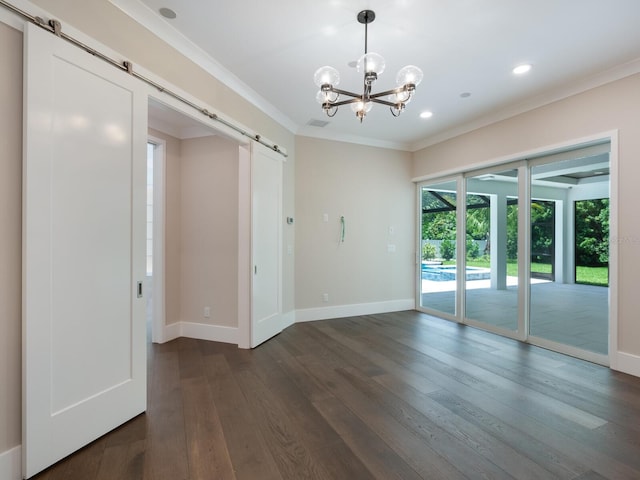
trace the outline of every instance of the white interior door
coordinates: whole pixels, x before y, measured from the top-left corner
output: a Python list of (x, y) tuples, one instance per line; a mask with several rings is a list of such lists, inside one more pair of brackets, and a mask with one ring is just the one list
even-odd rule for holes
[(252, 188), (252, 258), (253, 262), (251, 348), (256, 346), (280, 332), (284, 327), (284, 319), (282, 313), (282, 218), (283, 156), (254, 142), (252, 150), (251, 168)]
[(23, 474), (28, 478), (133, 417), (146, 410), (146, 368), (144, 300), (136, 294), (145, 274), (145, 181), (146, 97), (136, 79), (30, 24), (25, 31), (25, 142), (23, 179)]

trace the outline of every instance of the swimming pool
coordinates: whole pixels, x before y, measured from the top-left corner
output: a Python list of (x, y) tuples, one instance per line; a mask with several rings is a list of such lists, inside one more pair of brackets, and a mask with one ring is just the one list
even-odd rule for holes
[[(436, 265), (426, 264), (422, 263), (422, 279), (436, 281), (448, 281), (456, 279), (456, 265)], [(476, 267), (466, 266), (466, 280), (477, 280), (490, 279), (491, 275), (490, 269), (481, 267)]]

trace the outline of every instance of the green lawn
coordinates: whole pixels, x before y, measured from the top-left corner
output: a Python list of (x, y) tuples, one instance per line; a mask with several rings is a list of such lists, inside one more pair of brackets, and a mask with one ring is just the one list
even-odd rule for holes
[(578, 266), (576, 269), (576, 283), (587, 284), (601, 286), (608, 286), (608, 267), (594, 267)]
[[(594, 267), (578, 266), (576, 270), (576, 283), (600, 286), (608, 286), (608, 267)], [(531, 263), (531, 269), (533, 272), (546, 273), (551, 273), (551, 264)], [(481, 258), (477, 259), (467, 260), (467, 266), (490, 268), (490, 261)], [(514, 260), (507, 263), (507, 276), (517, 276), (518, 272), (517, 264)], [(446, 265), (452, 265), (456, 262), (454, 260), (442, 262)]]

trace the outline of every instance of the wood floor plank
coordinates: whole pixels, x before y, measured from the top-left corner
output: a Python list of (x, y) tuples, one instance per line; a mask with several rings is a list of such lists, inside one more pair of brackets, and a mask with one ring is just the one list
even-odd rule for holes
[[(533, 407), (544, 403), (545, 415), (550, 413), (559, 418), (555, 420), (564, 420), (575, 423), (585, 428), (596, 428), (605, 424), (607, 420), (590, 413), (569, 403), (559, 400), (553, 395), (557, 390), (548, 388), (544, 383), (535, 383), (527, 382), (524, 375), (517, 376), (510, 370), (502, 366), (497, 374), (492, 367), (498, 369), (493, 362), (491, 355), (469, 351), (465, 356), (455, 352), (459, 347), (451, 342), (435, 341), (427, 335), (417, 337), (397, 336), (396, 341), (412, 349), (440, 362), (480, 379), (489, 386), (507, 392), (518, 391), (521, 396), (526, 397), (528, 401)], [(579, 399), (575, 398), (577, 404)]]
[(256, 478), (267, 480), (279, 480), (283, 479), (269, 450), (266, 441), (259, 431), (255, 415), (236, 381), (232, 370), (224, 354), (217, 353), (212, 355), (205, 355), (205, 369), (208, 382), (211, 388), (212, 399), (216, 406), (225, 437), (225, 440), (234, 469), (237, 480), (252, 480)]
[[(373, 398), (403, 424), (418, 433), (429, 432), (429, 437), (434, 439), (434, 449), (467, 475), (484, 472), (488, 478), (509, 478), (538, 479), (555, 478), (551, 473), (520, 454), (505, 443), (485, 432), (438, 404), (426, 395), (411, 389), (397, 390), (398, 384), (392, 384), (388, 390), (383, 384), (361, 375), (352, 367), (346, 367), (339, 372), (368, 397)], [(468, 459), (468, 463), (462, 460), (463, 457)], [(499, 470), (494, 467), (500, 465)]]
[(270, 361), (265, 364), (270, 365), (272, 362), (278, 365), (284, 375), (297, 386), (298, 390), (311, 402), (320, 401), (332, 397), (328, 391), (312, 377), (305, 370), (294, 357), (295, 353), (300, 354), (297, 350), (291, 351), (283, 346), (279, 338), (275, 338), (273, 341), (267, 342), (260, 347), (270, 356)]
[(332, 368), (327, 368), (326, 363), (318, 362), (315, 354), (298, 357), (311, 374), (324, 384), (348, 408), (366, 424), (415, 470), (421, 475), (428, 478), (451, 479), (461, 479), (466, 477), (456, 467), (434, 450), (439, 439), (436, 435), (431, 436), (427, 432), (428, 442), (425, 436), (404, 425), (392, 416), (384, 413), (374, 401), (355, 388)]
[(79, 479), (87, 478), (92, 479), (96, 478), (102, 461), (107, 438), (103, 437), (86, 446), (74, 454), (62, 460), (43, 472), (30, 478), (34, 480), (60, 480)]
[(333, 397), (329, 397), (313, 403), (331, 426), (337, 431), (348, 446), (361, 460), (364, 464), (369, 466), (372, 478), (383, 480), (418, 480), (422, 478), (387, 444), (377, 435), (359, 418), (340, 401)]
[(97, 480), (109, 480), (115, 478), (126, 480), (137, 480), (143, 478), (144, 468), (144, 457), (146, 449), (146, 441), (147, 419), (145, 414), (141, 414), (110, 433), (105, 439), (105, 448), (97, 475)]
[(131, 443), (116, 445), (105, 448), (99, 468), (95, 478), (98, 480), (109, 480), (113, 479), (132, 480), (137, 480), (143, 478), (144, 466), (144, 453), (146, 449), (146, 444), (145, 440), (138, 440)]
[(188, 457), (185, 439), (185, 426), (179, 367), (179, 354), (177, 350), (169, 350), (165, 353), (160, 353), (155, 356), (155, 366), (148, 393), (148, 407), (147, 411), (148, 431), (147, 448), (145, 454), (144, 480), (180, 480), (189, 478)]
[(254, 350), (243, 350), (234, 345), (184, 338), (148, 347), (148, 411), (33, 478), (40, 480), (299, 480), (303, 479), (412, 480), (516, 479), (521, 480), (640, 480), (640, 378), (413, 311), (406, 311), (296, 324)]
[[(573, 406), (556, 400), (531, 389), (525, 388), (519, 384), (483, 368), (481, 364), (474, 364), (431, 345), (423, 345), (419, 339), (401, 338), (384, 342), (388, 349), (393, 349), (395, 357), (404, 357), (410, 369), (425, 372), (429, 370), (436, 371), (449, 378), (470, 386), (493, 397), (496, 401), (505, 402), (516, 405), (530, 415), (546, 423), (550, 426), (570, 430), (575, 430), (577, 435), (583, 434), (585, 429), (592, 429), (604, 425), (607, 421), (583, 411)], [(382, 348), (381, 339), (375, 339), (378, 348)], [(424, 341), (432, 343), (432, 338)]]
[(484, 411), (472, 402), (459, 397), (445, 390), (440, 390), (429, 395), (433, 399), (462, 418), (489, 432), (496, 437), (547, 470), (557, 477), (563, 479), (573, 479), (586, 472), (586, 467), (577, 462), (569, 456), (565, 455), (526, 433), (526, 426), (521, 430)]
[(183, 398), (186, 441), (189, 463), (189, 478), (193, 480), (208, 480), (214, 478), (220, 478), (235, 480), (233, 466), (227, 449), (224, 434), (215, 404), (207, 381), (205, 377), (183, 379), (181, 383)]
[[(637, 403), (621, 401), (597, 390), (591, 385), (581, 385), (573, 380), (561, 379), (554, 373), (537, 368), (532, 368), (528, 365), (517, 362), (504, 362), (501, 358), (497, 358), (492, 352), (476, 352), (471, 354), (465, 350), (464, 360), (479, 365), (484, 369), (489, 371), (525, 387), (569, 405), (575, 406), (596, 418), (585, 425), (589, 428), (597, 428), (602, 421), (617, 421), (624, 424), (628, 423), (630, 418), (636, 418), (640, 413), (640, 407)], [(403, 337), (400, 341), (405, 344), (414, 345), (419, 342), (421, 348), (436, 348), (433, 342), (422, 337), (414, 338)], [(445, 352), (446, 342), (438, 342), (437, 348)], [(457, 344), (446, 350), (447, 353), (457, 350)], [(452, 345), (453, 339), (447, 344)]]
[(263, 435), (281, 473), (284, 478), (301, 478), (320, 479), (331, 478), (323, 462), (319, 461), (315, 453), (323, 448), (339, 441), (339, 435), (333, 436), (328, 443), (315, 432), (309, 429), (309, 421), (302, 424), (297, 421), (305, 414), (309, 417), (320, 417), (316, 410), (307, 409), (303, 414), (288, 409), (287, 405), (279, 402), (277, 396), (271, 393), (269, 388), (252, 371), (242, 370), (235, 375), (251, 409), (256, 412), (257, 425)]

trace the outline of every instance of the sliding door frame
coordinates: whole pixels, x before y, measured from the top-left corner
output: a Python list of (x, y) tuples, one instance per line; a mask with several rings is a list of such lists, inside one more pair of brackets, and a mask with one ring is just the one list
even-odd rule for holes
[[(438, 316), (458, 323), (476, 327), (498, 334), (589, 361), (618, 369), (618, 255), (618, 132), (616, 130), (571, 141), (480, 164), (415, 179), (417, 191), (417, 240), (418, 250), (416, 256), (416, 309), (425, 313)], [(609, 258), (608, 355), (603, 355), (529, 335), (531, 298), (530, 277), (531, 261), (530, 257), (531, 183), (531, 167), (549, 162), (544, 157), (606, 143), (610, 143), (609, 162), (610, 166), (609, 181), (610, 216), (609, 221), (610, 253)], [(506, 168), (518, 169), (518, 327), (516, 332), (494, 327), (466, 318), (465, 310), (466, 226), (466, 197), (467, 179), (478, 174), (494, 172)], [(456, 217), (456, 231), (457, 261), (455, 315), (447, 314), (422, 306), (421, 258), (422, 232), (422, 187), (442, 182), (456, 181), (457, 202)]]
[[(416, 193), (417, 209), (416, 222), (417, 220), (417, 232), (416, 273), (416, 309), (422, 312), (449, 320), (458, 323), (462, 323), (462, 318), (461, 314), (463, 306), (458, 297), (457, 292), (460, 287), (460, 279), (459, 266), (457, 267), (456, 278), (456, 287), (455, 314), (452, 314), (422, 306), (422, 223), (423, 219), (422, 208), (422, 188), (434, 184), (438, 184), (450, 182), (456, 182), (456, 195), (458, 200), (460, 194), (461, 186), (460, 185), (464, 175), (460, 174), (444, 176), (417, 183)], [(460, 208), (456, 208), (456, 249), (460, 252), (459, 236), (457, 230), (460, 224)]]

